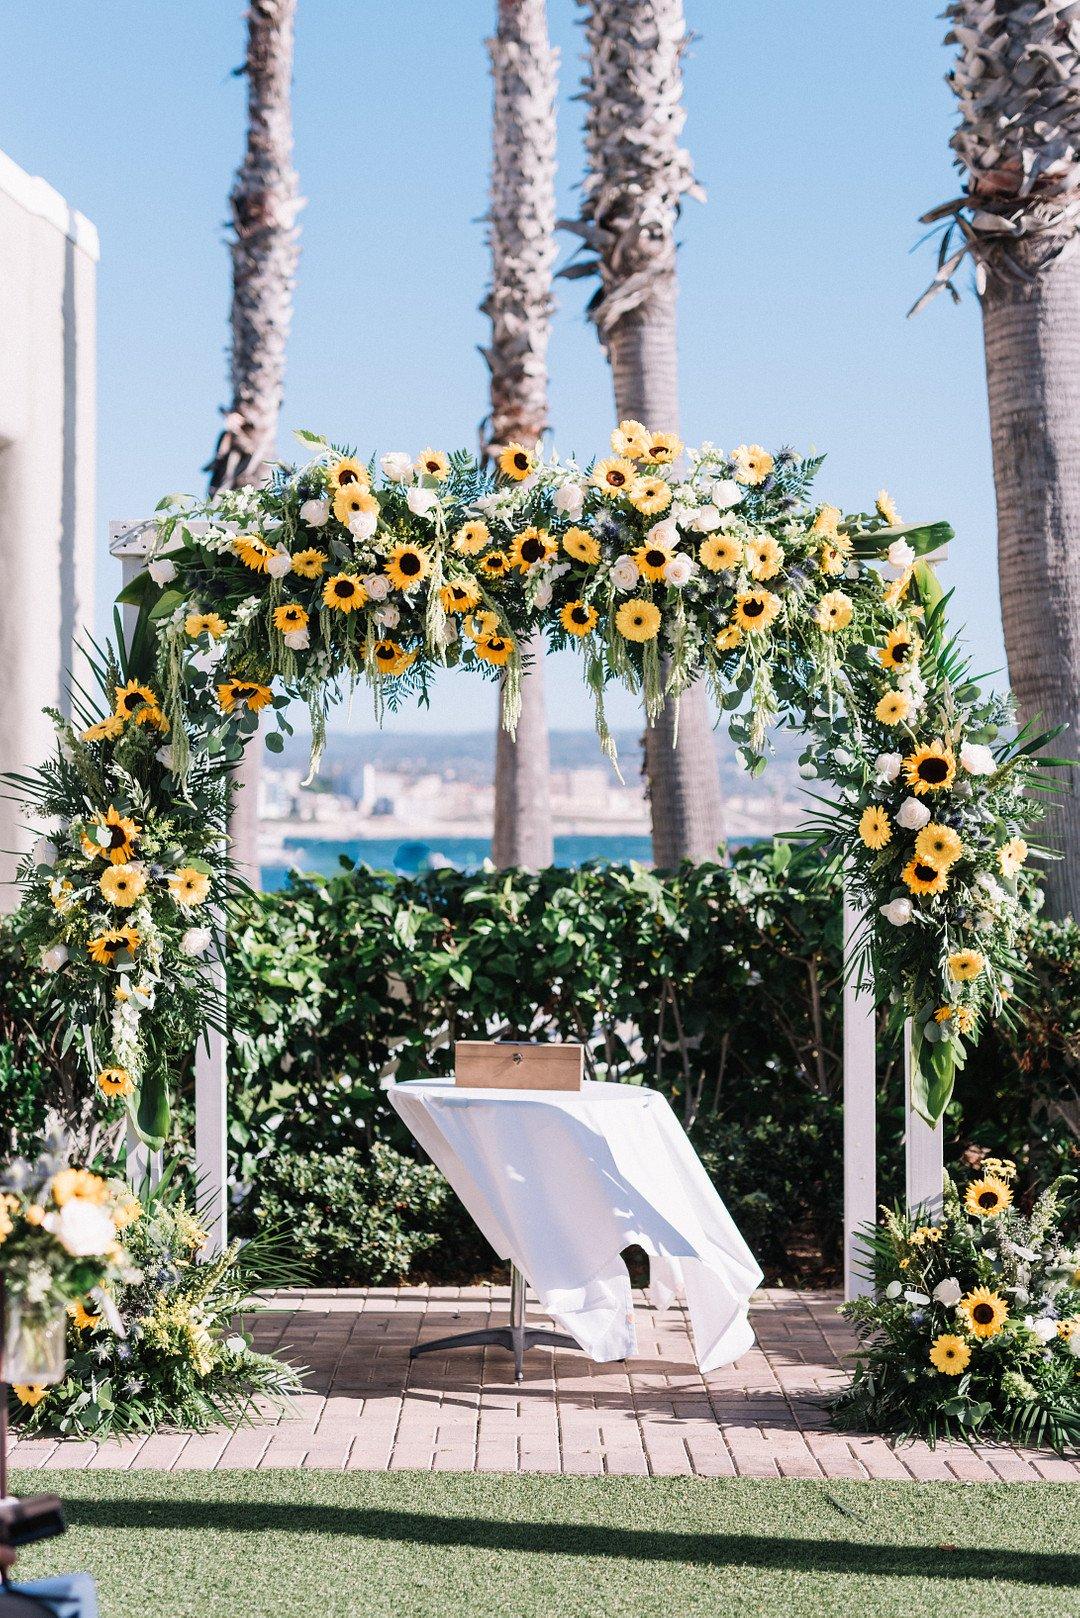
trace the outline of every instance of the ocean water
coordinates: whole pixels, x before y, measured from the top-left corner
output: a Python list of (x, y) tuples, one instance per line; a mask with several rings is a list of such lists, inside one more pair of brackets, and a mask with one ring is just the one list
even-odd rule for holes
[[(292, 837), (285, 839), (281, 860), (261, 866), (262, 887), (270, 892), (284, 887), (290, 869), (329, 876), (340, 872), (339, 854), (372, 867), (412, 875), (435, 864), (448, 863), (464, 871), (475, 871), (490, 854), (490, 838), (481, 836), (438, 838), (429, 843), (418, 840), (384, 839), (348, 840)], [(554, 864), (572, 869), (594, 858), (613, 863), (634, 860), (647, 863), (651, 857), (651, 847), (648, 835), (599, 835), (557, 836), (554, 841)]]

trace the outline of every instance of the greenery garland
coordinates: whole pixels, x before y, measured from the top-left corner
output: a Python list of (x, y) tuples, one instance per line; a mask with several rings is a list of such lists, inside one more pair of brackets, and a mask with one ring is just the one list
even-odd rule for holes
[(379, 711), (426, 696), (437, 669), (460, 666), (506, 683), (505, 722), (513, 726), (524, 644), (534, 627), (581, 654), (603, 748), (614, 758), (603, 693), (613, 679), (641, 695), (650, 717), (699, 677), (708, 680), (752, 775), (766, 767), (768, 728), (779, 719), (806, 732), (802, 776), (835, 784), (811, 832), (844, 865), (868, 919), (857, 962), (915, 1023), (915, 1104), (930, 1122), (940, 1118), (980, 1018), (1016, 1007), (1024, 976), (1016, 947), (1027, 889), (1025, 827), (1039, 815), (1046, 735), (1014, 734), (1009, 700), (979, 688), (945, 632), (943, 595), (927, 557), (952, 536), (948, 524), (904, 525), (883, 490), (873, 512), (845, 515), (810, 494), (820, 458), (750, 446), (687, 450), (674, 435), (624, 421), (612, 435), (612, 454), (586, 466), (511, 443), (489, 469), (464, 453), (385, 454), (377, 466), (310, 434), (298, 435), (315, 457), (299, 470), (279, 469), (268, 488), (229, 491), (205, 502), (173, 496), (160, 503), (146, 570), (120, 597), (140, 609), (137, 633), (91, 658), (106, 704), (78, 691), (76, 726), (56, 715), (59, 751), (42, 770), (13, 779), (35, 813), (54, 825), (19, 870), (24, 892), (18, 927), (31, 957), (55, 975), (54, 1014), (72, 1039), (80, 1034), (102, 1092), (123, 1099), (145, 1140), (159, 1146), (168, 1130), (168, 1073), (222, 1012), (206, 959), (221, 955), (220, 934), (206, 922), (236, 888), (221, 834), (234, 768), (265, 709), (277, 720), (265, 744), (280, 751), (292, 699), (309, 704), (316, 765), (330, 704), (345, 685), (368, 684)]

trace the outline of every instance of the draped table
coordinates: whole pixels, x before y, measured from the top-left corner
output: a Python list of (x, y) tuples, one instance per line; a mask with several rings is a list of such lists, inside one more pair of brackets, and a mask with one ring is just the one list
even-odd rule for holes
[[(469, 1089), (445, 1080), (417, 1080), (387, 1086), (388, 1098), (408, 1128), (451, 1185), (497, 1254), (527, 1279), (544, 1308), (592, 1360), (602, 1362), (635, 1357), (637, 1344), (630, 1280), (621, 1252), (635, 1244), (650, 1258), (649, 1303), (662, 1310), (681, 1294), (688, 1305), (697, 1364), (704, 1373), (735, 1360), (754, 1344), (747, 1304), (763, 1275), (665, 1098), (647, 1087), (585, 1081), (580, 1091)], [(465, 1334), (470, 1341), (503, 1340), (499, 1333)], [(534, 1341), (550, 1341), (552, 1334), (531, 1333)]]

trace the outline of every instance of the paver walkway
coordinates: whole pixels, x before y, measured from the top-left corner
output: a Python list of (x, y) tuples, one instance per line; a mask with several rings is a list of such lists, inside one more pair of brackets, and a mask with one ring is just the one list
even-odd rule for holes
[(22, 1440), (12, 1448), (12, 1464), (50, 1468), (189, 1468), (302, 1466), (331, 1469), (405, 1469), (815, 1478), (875, 1478), (977, 1481), (1058, 1479), (1080, 1481), (1080, 1462), (1004, 1446), (892, 1446), (880, 1437), (843, 1435), (830, 1430), (820, 1399), (842, 1379), (841, 1358), (853, 1345), (850, 1330), (836, 1314), (837, 1296), (775, 1289), (759, 1292), (751, 1309), (759, 1345), (733, 1365), (703, 1378), (694, 1363), (685, 1312), (677, 1307), (660, 1314), (638, 1303), (639, 1356), (631, 1362), (596, 1365), (573, 1351), (538, 1349), (526, 1356), (525, 1382), (514, 1384), (511, 1356), (495, 1348), (456, 1351), (409, 1360), (408, 1349), (419, 1340), (504, 1320), (509, 1300), (508, 1288), (402, 1288), (280, 1294), (256, 1323), (256, 1345), (309, 1366), (306, 1389), (291, 1413), (267, 1425), (199, 1436), (163, 1434), (120, 1442)]

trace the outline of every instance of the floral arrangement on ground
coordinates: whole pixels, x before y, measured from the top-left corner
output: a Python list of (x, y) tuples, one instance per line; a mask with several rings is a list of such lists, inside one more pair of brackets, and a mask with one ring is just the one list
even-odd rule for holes
[(380, 707), (424, 696), (437, 668), (461, 665), (504, 683), (503, 713), (512, 725), (527, 638), (535, 628), (580, 653), (605, 747), (604, 688), (613, 679), (640, 693), (650, 717), (701, 677), (710, 682), (750, 771), (765, 768), (768, 726), (780, 719), (807, 732), (803, 777), (835, 784), (812, 829), (825, 851), (845, 862), (868, 919), (858, 961), (915, 1021), (915, 1102), (930, 1121), (940, 1117), (980, 1019), (1023, 1002), (1020, 942), (1031, 881), (1025, 869), (1048, 735), (1014, 734), (1009, 700), (980, 689), (945, 631), (943, 595), (927, 557), (952, 533), (946, 524), (904, 525), (883, 489), (872, 512), (845, 516), (810, 493), (821, 459), (749, 445), (687, 450), (674, 435), (625, 421), (613, 432), (610, 454), (585, 467), (511, 443), (491, 466), (437, 450), (383, 455), (379, 467), (304, 433), (315, 459), (297, 470), (280, 469), (268, 487), (225, 492), (204, 503), (175, 496), (161, 502), (145, 570), (121, 597), (141, 610), (135, 637), (91, 658), (104, 701), (80, 694), (75, 724), (57, 717), (59, 751), (41, 771), (14, 778), (33, 814), (52, 828), (21, 869), (20, 935), (31, 958), (56, 976), (55, 1017), (79, 1031), (102, 1093), (127, 1106), (145, 1141), (158, 1146), (167, 1134), (169, 1053), (189, 1049), (221, 1012), (210, 961), (222, 961), (221, 933), (206, 922), (236, 891), (221, 833), (234, 769), (265, 710), (278, 720), (265, 745), (280, 749), (290, 699), (309, 703), (317, 758), (329, 705), (346, 683), (368, 682)]
[(1072, 1176), (1059, 1177), (1023, 1213), (1014, 1196), (1015, 1165), (989, 1156), (962, 1190), (947, 1177), (941, 1218), (935, 1220), (886, 1210), (881, 1227), (866, 1233), (866, 1255), (876, 1290), (840, 1306), (860, 1337), (852, 1382), (830, 1406), (836, 1426), (925, 1438), (999, 1439), (1064, 1451), (1080, 1449), (1080, 1242), (1065, 1221)]

